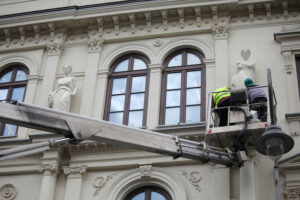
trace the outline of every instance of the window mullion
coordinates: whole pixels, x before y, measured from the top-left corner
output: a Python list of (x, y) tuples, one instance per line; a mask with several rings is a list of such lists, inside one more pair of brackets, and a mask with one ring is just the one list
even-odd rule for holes
[(185, 123), (185, 115), (186, 111), (185, 113), (186, 97), (186, 70), (183, 70), (182, 73), (181, 80), (182, 78), (181, 83), (181, 96), (180, 113), (180, 121), (181, 123)]
[(124, 125), (128, 125), (129, 113), (130, 100), (131, 92), (132, 80), (132, 76), (128, 75), (127, 78), (127, 84), (125, 98), (124, 112), (123, 119), (123, 123)]

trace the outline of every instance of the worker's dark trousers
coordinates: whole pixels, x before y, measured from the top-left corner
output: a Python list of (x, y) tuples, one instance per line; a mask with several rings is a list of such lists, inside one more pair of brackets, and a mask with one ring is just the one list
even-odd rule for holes
[[(255, 105), (251, 105), (251, 110), (253, 110), (257, 111), (258, 119), (262, 122), (266, 122), (267, 120), (267, 107), (266, 102), (267, 104), (267, 99), (263, 97), (258, 97), (260, 98), (255, 98), (252, 103), (253, 104)], [(258, 103), (259, 104), (254, 104), (254, 103)]]
[[(219, 126), (227, 126), (228, 120), (228, 108), (223, 108), (225, 109), (218, 109), (217, 112), (219, 116), (220, 121)], [(229, 98), (225, 100), (220, 103), (219, 102), (218, 108), (222, 107), (226, 107), (231, 105), (231, 99)]]

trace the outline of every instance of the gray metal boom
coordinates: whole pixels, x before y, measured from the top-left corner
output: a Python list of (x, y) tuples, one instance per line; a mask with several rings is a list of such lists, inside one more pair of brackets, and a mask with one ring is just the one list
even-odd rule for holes
[[(70, 113), (58, 111), (34, 105), (18, 102), (16, 104), (0, 103), (0, 120), (1, 122), (13, 124), (29, 128), (41, 130), (61, 134), (68, 138), (74, 138), (78, 141), (87, 140), (99, 141), (126, 147), (162, 154), (170, 155), (175, 158), (182, 157), (206, 162), (210, 161), (229, 166), (236, 161), (236, 157), (229, 154), (230, 153), (205, 148), (202, 144), (193, 141), (181, 139), (176, 136), (167, 135), (147, 130), (140, 129), (121, 125), (101, 120), (97, 120), (92, 118)], [(3, 155), (0, 151), (0, 157)]]

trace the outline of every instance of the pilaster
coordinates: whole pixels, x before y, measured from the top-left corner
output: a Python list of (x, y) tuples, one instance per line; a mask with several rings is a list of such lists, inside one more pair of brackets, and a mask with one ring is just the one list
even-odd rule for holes
[(230, 200), (230, 173), (229, 168), (222, 165), (215, 165), (213, 168), (212, 187), (213, 200), (221, 200), (219, 199), (226, 200)]
[(91, 116), (93, 104), (94, 95), (95, 91), (97, 75), (98, 64), (99, 64), (100, 53), (102, 49), (103, 45), (103, 40), (99, 35), (98, 31), (94, 30), (89, 30), (91, 31), (88, 31), (89, 38), (88, 45), (88, 53), (86, 63), (86, 70), (85, 77), (83, 85), (83, 90), (82, 97), (81, 101), (80, 114), (84, 115)]
[(150, 70), (149, 91), (148, 100), (147, 119), (147, 126), (150, 130), (151, 129), (155, 128), (158, 124), (159, 120), (160, 104), (161, 88), (161, 78), (162, 64), (150, 64), (149, 66)]
[(253, 161), (249, 160), (245, 162), (243, 167), (240, 168), (240, 200), (256, 200), (255, 193), (255, 180), (254, 165)]
[(48, 55), (43, 78), (41, 94), (40, 95), (39, 104), (43, 106), (47, 106), (48, 108), (48, 94), (52, 91), (54, 84), (56, 76), (57, 65), (58, 65), (61, 54), (66, 37), (65, 33), (63, 32), (55, 34), (51, 32), (48, 44), (47, 45), (47, 53)]
[(83, 176), (86, 172), (86, 166), (74, 166), (70, 167), (64, 167), (63, 170), (64, 172), (67, 176), (67, 182), (65, 194), (65, 200), (80, 200), (81, 191), (82, 179)]
[(224, 86), (228, 86), (229, 82), (228, 78), (229, 70), (229, 62), (228, 57), (229, 59), (228, 39), (229, 35), (228, 26), (226, 25), (217, 25), (212, 28), (215, 40), (215, 55), (216, 61), (215, 59), (216, 66), (215, 70), (216, 84), (216, 88), (222, 87)]

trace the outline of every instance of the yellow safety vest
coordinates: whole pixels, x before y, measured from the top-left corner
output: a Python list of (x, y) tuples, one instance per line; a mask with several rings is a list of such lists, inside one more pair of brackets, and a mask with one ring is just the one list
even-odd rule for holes
[(226, 87), (221, 87), (223, 88), (219, 88), (214, 91), (213, 96), (213, 100), (215, 105), (218, 106), (220, 100), (226, 97), (229, 97), (230, 95), (230, 90)]

